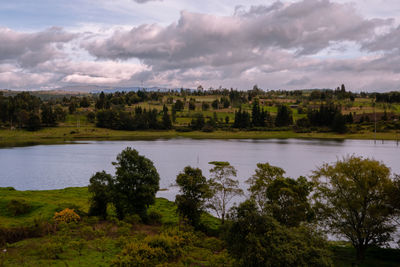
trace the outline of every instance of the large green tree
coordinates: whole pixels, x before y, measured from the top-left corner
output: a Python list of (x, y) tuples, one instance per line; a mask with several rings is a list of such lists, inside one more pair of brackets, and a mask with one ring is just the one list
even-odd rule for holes
[(177, 210), (179, 214), (183, 217), (187, 218), (190, 223), (195, 227), (199, 227), (201, 215), (205, 209), (205, 202), (209, 195), (209, 189), (207, 181), (202, 172), (199, 168), (193, 168), (187, 165), (182, 173), (177, 175), (176, 182), (180, 189), (180, 194), (176, 195), (175, 202), (177, 206)]
[(314, 195), (316, 203), (315, 207), (318, 214), (324, 225), (328, 227), (333, 234), (346, 238), (352, 243), (356, 250), (358, 260), (362, 261), (368, 248), (374, 245), (378, 246), (387, 243), (391, 238), (391, 234), (395, 229), (393, 222), (396, 211), (391, 204), (390, 194), (394, 187), (389, 168), (379, 161), (354, 156), (350, 156), (331, 164), (325, 164), (314, 172), (313, 179), (316, 184)]
[(141, 155), (134, 149), (128, 147), (117, 156), (117, 161), (112, 163), (116, 169), (115, 180), (113, 186), (113, 203), (116, 209), (117, 215), (120, 218), (124, 218), (125, 215), (130, 214), (138, 214), (142, 219), (146, 219), (147, 210), (148, 206), (154, 203), (156, 194), (159, 189), (159, 183), (160, 177), (152, 161)]
[(272, 217), (282, 224), (290, 227), (297, 226), (302, 222), (311, 220), (313, 216), (313, 212), (310, 205), (309, 196), (312, 190), (312, 183), (307, 181), (306, 177), (300, 177), (296, 179), (284, 177), (284, 170), (276, 166), (272, 166), (268, 163), (262, 164), (260, 162), (257, 166), (256, 173), (250, 178), (246, 182), (250, 184), (250, 198), (254, 200), (262, 212)]

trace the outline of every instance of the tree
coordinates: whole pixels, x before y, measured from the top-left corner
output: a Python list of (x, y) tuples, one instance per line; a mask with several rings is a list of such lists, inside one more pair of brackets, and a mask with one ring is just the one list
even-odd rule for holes
[(302, 177), (295, 179), (283, 177), (285, 171), (278, 167), (272, 166), (267, 163), (263, 164), (259, 163), (257, 166), (256, 173), (250, 178), (246, 182), (250, 184), (250, 198), (255, 201), (261, 211), (262, 212), (272, 217), (282, 224), (289, 227), (298, 226), (302, 222), (311, 220), (313, 214), (308, 197), (312, 190), (312, 183), (308, 182), (306, 178)]
[(338, 133), (344, 133), (347, 131), (346, 122), (346, 117), (340, 113), (337, 113), (334, 117), (332, 124), (332, 130)]
[(195, 110), (196, 106), (195, 100), (193, 99), (192, 98), (189, 102), (189, 110)]
[(314, 172), (313, 180), (316, 184), (316, 189), (314, 193), (316, 211), (325, 226), (329, 228), (332, 233), (346, 238), (352, 243), (356, 250), (357, 254), (357, 258), (360, 262), (364, 259), (367, 248), (373, 245), (378, 246), (387, 243), (390, 239), (390, 235), (395, 229), (393, 222), (395, 210), (390, 203), (390, 193), (393, 189), (393, 182), (390, 177), (390, 169), (383, 164), (377, 161), (360, 157), (350, 156), (338, 161), (331, 165), (325, 164)]
[(41, 123), (40, 118), (36, 113), (32, 112), (29, 115), (29, 117), (27, 123), (27, 129), (30, 131), (35, 131), (41, 128)]
[(42, 106), (41, 119), (42, 123), (48, 126), (55, 126), (57, 118), (55, 112), (54, 114), (53, 109), (51, 105), (49, 104), (45, 104)]
[(277, 115), (275, 119), (275, 124), (277, 127), (288, 126), (292, 124), (293, 123), (293, 119), (291, 110), (285, 105), (279, 105), (278, 108)]
[(86, 96), (80, 99), (80, 107), (87, 108), (90, 106), (90, 102), (88, 98)]
[(155, 196), (159, 188), (159, 183), (160, 177), (152, 161), (141, 155), (134, 149), (128, 147), (117, 156), (117, 161), (112, 163), (116, 169), (116, 174), (113, 186), (113, 203), (116, 209), (117, 216), (121, 219), (125, 217), (126, 214), (138, 214), (144, 221), (146, 218), (147, 207), (155, 202)]
[(267, 205), (267, 201), (266, 190), (272, 181), (278, 178), (283, 178), (285, 172), (282, 168), (270, 165), (269, 163), (258, 163), (255, 172), (246, 182), (250, 185), (249, 189), (250, 193), (250, 196), (255, 202), (258, 206), (260, 210), (265, 210)]
[(191, 224), (192, 225), (197, 228), (199, 226), (200, 220), (201, 215), (205, 209), (205, 202), (209, 195), (209, 191), (208, 184), (206, 178), (202, 174), (202, 170), (188, 166), (184, 168), (184, 172), (179, 174), (176, 179), (176, 183), (180, 188), (180, 194), (176, 195), (175, 202), (177, 206), (177, 210), (180, 215), (188, 219)]
[(330, 256), (331, 256), (327, 242), (322, 235), (311, 227), (287, 228), (281, 225), (275, 220), (264, 213), (260, 213), (254, 201), (248, 200), (239, 205), (239, 207), (234, 207), (229, 215), (230, 220), (225, 238), (229, 253), (237, 260), (239, 266), (253, 267), (264, 266), (333, 266)]
[(163, 109), (162, 124), (164, 129), (170, 129), (172, 128), (172, 124), (171, 119), (168, 113), (168, 109), (165, 104), (163, 107)]
[(214, 108), (212, 109), (218, 109), (219, 107), (219, 103), (218, 99), (216, 99), (212, 102), (211, 106)]
[(184, 107), (184, 103), (180, 100), (179, 99), (177, 100), (176, 101), (174, 105), (176, 111), (183, 111)]
[(190, 127), (194, 130), (201, 130), (205, 125), (205, 120), (203, 114), (199, 113), (201, 114), (195, 114), (195, 115), (190, 124)]
[(111, 201), (111, 196), (113, 179), (111, 175), (106, 173), (105, 171), (101, 171), (103, 172), (98, 172), (90, 178), (90, 183), (88, 187), (89, 194), (91, 192), (90, 202), (89, 215), (94, 216), (100, 216), (106, 219), (107, 215), (107, 206)]
[(243, 190), (238, 187), (239, 183), (238, 181), (231, 178), (232, 177), (236, 177), (237, 173), (236, 169), (227, 162), (220, 162), (214, 161), (208, 163), (214, 165), (210, 172), (212, 176), (209, 180), (209, 184), (211, 195), (212, 196), (209, 200), (209, 207), (217, 213), (217, 215), (221, 220), (223, 225), (225, 220), (227, 208), (230, 201), (236, 196), (243, 194)]
[(207, 102), (202, 102), (202, 109), (203, 111), (207, 111), (210, 107), (209, 103)]

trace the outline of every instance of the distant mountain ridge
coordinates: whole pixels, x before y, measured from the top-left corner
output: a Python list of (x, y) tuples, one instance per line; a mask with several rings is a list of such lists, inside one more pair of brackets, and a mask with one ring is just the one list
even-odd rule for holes
[[(182, 89), (180, 88), (176, 88), (154, 87), (141, 87), (137, 86), (131, 87), (119, 87), (103, 86), (91, 85), (88, 85), (84, 86), (71, 86), (63, 87), (55, 89), (55, 90), (60, 91), (77, 92), (86, 93), (98, 93), (102, 92), (102, 91), (106, 93), (125, 92), (136, 92), (140, 90), (151, 91), (159, 91), (163, 92), (172, 91), (179, 91)], [(187, 88), (182, 88), (185, 90), (193, 90), (195, 89)]]

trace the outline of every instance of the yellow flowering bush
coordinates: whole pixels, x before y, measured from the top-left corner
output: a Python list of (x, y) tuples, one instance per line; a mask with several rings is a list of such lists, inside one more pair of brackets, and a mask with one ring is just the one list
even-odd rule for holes
[(63, 222), (68, 223), (73, 222), (77, 222), (80, 220), (80, 216), (72, 209), (67, 208), (59, 212), (56, 212), (53, 218), (56, 222)]

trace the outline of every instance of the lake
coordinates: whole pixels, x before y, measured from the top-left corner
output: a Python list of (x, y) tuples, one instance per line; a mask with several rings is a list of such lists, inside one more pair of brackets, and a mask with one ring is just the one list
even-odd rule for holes
[(160, 188), (169, 190), (159, 192), (158, 196), (173, 200), (177, 191), (177, 187), (171, 187), (177, 175), (187, 165), (201, 168), (206, 177), (211, 166), (208, 162), (213, 161), (228, 161), (237, 168), (242, 189), (248, 188), (244, 181), (253, 174), (257, 163), (264, 162), (283, 168), (289, 177), (307, 176), (324, 162), (331, 163), (344, 156), (354, 154), (358, 156), (370, 157), (384, 162), (395, 173), (400, 173), (400, 147), (393, 141), (378, 142), (375, 144), (373, 140), (347, 140), (343, 141), (286, 139), (282, 140), (209, 140), (172, 139), (168, 140), (142, 141), (88, 141), (71, 144), (55, 145), (44, 145), (25, 147), (6, 148), (0, 149), (0, 187), (12, 186), (19, 190), (36, 190), (55, 189), (88, 185), (90, 177), (97, 171), (105, 170), (114, 174), (114, 168), (111, 163), (122, 150), (129, 146), (138, 150), (140, 154), (144, 155), (153, 161), (161, 177)]

